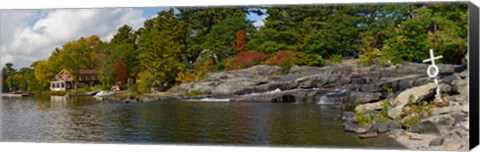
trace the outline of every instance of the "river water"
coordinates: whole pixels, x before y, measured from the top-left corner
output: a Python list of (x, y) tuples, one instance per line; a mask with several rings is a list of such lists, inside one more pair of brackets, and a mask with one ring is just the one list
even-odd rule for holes
[(185, 102), (173, 102), (119, 103), (98, 101), (90, 97), (41, 97), (15, 98), (3, 97), (0, 103), (0, 141), (45, 142), (121, 143), (162, 144), (203, 144), (272, 146), (333, 147), (365, 147), (387, 149), (393, 148), (397, 149), (401, 147), (391, 139), (383, 136), (372, 139), (359, 139), (356, 134), (344, 132), (340, 121), (334, 121), (334, 117), (341, 111), (332, 106), (305, 104), (254, 103), (204, 102), (193, 101)]

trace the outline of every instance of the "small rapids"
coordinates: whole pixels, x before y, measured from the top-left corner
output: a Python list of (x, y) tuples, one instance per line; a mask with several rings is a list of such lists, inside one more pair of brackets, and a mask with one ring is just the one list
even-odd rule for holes
[(326, 93), (325, 95), (321, 96), (317, 103), (317, 104), (324, 105), (331, 105), (336, 104), (336, 98), (342, 97), (346, 96), (347, 90), (345, 89), (335, 89), (334, 91)]

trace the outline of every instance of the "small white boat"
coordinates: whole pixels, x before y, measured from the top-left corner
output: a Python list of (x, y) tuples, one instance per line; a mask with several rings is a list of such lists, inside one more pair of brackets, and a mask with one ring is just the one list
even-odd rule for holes
[(114, 91), (102, 91), (98, 92), (98, 93), (93, 96), (95, 97), (101, 97), (112, 96), (116, 94)]

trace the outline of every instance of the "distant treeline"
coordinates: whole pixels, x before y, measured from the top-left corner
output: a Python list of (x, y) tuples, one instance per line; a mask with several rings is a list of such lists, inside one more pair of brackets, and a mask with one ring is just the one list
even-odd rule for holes
[[(54, 50), (48, 60), (34, 62), (31, 66), (17, 70), (9, 63), (2, 71), (3, 88), (16, 88), (31, 91), (48, 89), (50, 80), (61, 70), (66, 70), (72, 73), (76, 82), (79, 69), (95, 69), (101, 72), (101, 79), (104, 89), (116, 84), (127, 84), (134, 92), (146, 92), (152, 89), (166, 89), (177, 83), (197, 81), (206, 72), (219, 71), (243, 68), (257, 64), (279, 65), (286, 71), (293, 65), (319, 66), (341, 62), (341, 56), (358, 56), (366, 64), (382, 64), (388, 62), (401, 62), (405, 61), (418, 62), (429, 57), (428, 49), (433, 48), (436, 54), (445, 56), (440, 62), (446, 63), (461, 64), (460, 58), (465, 57), (467, 46), (468, 6), (466, 2), (449, 3), (379, 4), (285, 6), (259, 7), (176, 8), (161, 12), (155, 17), (145, 21), (143, 26), (136, 31), (127, 25), (122, 26), (109, 42), (102, 42), (98, 36), (90, 36), (71, 41)], [(246, 16), (251, 14), (266, 15), (263, 27), (256, 28)]]

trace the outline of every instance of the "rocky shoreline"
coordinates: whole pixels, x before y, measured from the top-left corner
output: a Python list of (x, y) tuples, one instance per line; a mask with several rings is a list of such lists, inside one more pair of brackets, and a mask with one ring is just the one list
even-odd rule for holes
[[(443, 102), (438, 103), (434, 102), (435, 85), (430, 83), (410, 88), (401, 92), (395, 97), (385, 99), (381, 101), (356, 105), (354, 112), (344, 112), (342, 118), (345, 131), (353, 132), (357, 133), (360, 138), (369, 138), (378, 136), (378, 134), (385, 133), (409, 149), (430, 150), (468, 150), (469, 136), (469, 109), (467, 84), (468, 80), (466, 71), (452, 74), (456, 78), (449, 83), (442, 83)], [(365, 119), (370, 119), (367, 124), (360, 126), (360, 122), (365, 121)]]
[(222, 72), (207, 73), (204, 79), (198, 82), (184, 83), (173, 87), (167, 92), (160, 92), (147, 94), (135, 97), (128, 95), (122, 95), (104, 98), (103, 100), (117, 101), (125, 103), (155, 101), (183, 101), (208, 99), (229, 102), (262, 102), (285, 103), (330, 104), (343, 106), (344, 113), (338, 116), (338, 120), (343, 121), (345, 131), (357, 133), (359, 138), (374, 138), (383, 133), (396, 140), (407, 148), (411, 149), (434, 150), (468, 150), (468, 81), (466, 67), (461, 65), (438, 65), (440, 70), (439, 80), (445, 105), (434, 104), (433, 98), (436, 87), (426, 73), (427, 64), (407, 63), (391, 65), (381, 65), (364, 66), (354, 62), (340, 64), (322, 67), (303, 67), (293, 66), (287, 74), (277, 66), (258, 65), (246, 69)]

